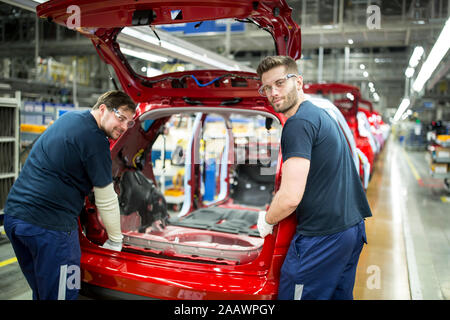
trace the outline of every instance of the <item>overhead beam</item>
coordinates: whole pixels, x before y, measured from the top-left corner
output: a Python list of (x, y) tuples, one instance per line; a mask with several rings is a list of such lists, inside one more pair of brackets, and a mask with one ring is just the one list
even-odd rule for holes
[(1, 2), (4, 2), (13, 6), (19, 7), (21, 8), (29, 11), (36, 12), (36, 8), (39, 3), (35, 1), (29, 0), (1, 0)]

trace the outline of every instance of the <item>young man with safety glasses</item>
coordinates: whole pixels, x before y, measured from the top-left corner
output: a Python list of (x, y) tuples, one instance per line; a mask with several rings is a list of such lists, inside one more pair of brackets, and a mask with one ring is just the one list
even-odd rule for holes
[(297, 217), (297, 228), (281, 270), (278, 299), (353, 299), (353, 290), (357, 265), (363, 245), (366, 241), (364, 218), (372, 216), (371, 211), (345, 138), (336, 121), (324, 110), (306, 100), (303, 91), (303, 78), (298, 73), (296, 62), (292, 58), (284, 56), (271, 56), (262, 60), (258, 67), (257, 72), (261, 79), (262, 85), (259, 92), (266, 97), (276, 112), (284, 114), (287, 118), (282, 131), (281, 144), (283, 160), (281, 184), (267, 212), (261, 211), (258, 221), (258, 229), (262, 238), (272, 233), (273, 226), (294, 212)]
[(113, 187), (110, 146), (108, 138), (117, 139), (134, 123), (133, 119), (136, 107), (132, 99), (122, 91), (109, 91), (100, 96), (91, 110), (68, 112), (55, 121), (37, 140), (28, 157), (18, 178), (11, 189), (6, 202), (4, 224), (5, 232), (10, 240), (21, 268), (33, 292), (33, 299), (77, 299), (80, 286), (80, 262), (81, 254), (77, 228), (77, 219), (82, 209), (86, 195), (94, 190), (96, 205), (109, 238), (102, 247), (120, 252), (122, 245), (122, 236), (120, 224), (120, 213), (118, 199)]

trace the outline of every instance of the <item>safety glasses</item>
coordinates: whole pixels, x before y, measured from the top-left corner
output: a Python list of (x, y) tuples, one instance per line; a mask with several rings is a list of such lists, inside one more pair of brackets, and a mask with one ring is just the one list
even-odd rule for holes
[(135, 122), (134, 120), (128, 120), (127, 117), (126, 117), (120, 113), (117, 109), (113, 108), (112, 110), (114, 114), (121, 124), (126, 122), (128, 128), (130, 128), (134, 126)]
[(288, 79), (292, 78), (293, 77), (297, 77), (297, 75), (295, 74), (288, 74), (284, 76), (284, 77), (277, 80), (271, 85), (264, 85), (259, 88), (258, 91), (262, 96), (267, 97), (267, 96), (272, 94), (273, 87), (274, 88), (281, 89), (285, 87)]

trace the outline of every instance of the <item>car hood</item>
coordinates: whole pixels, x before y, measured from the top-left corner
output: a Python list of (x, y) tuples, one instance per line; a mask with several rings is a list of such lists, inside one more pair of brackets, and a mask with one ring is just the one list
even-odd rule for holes
[[(165, 91), (158, 85), (154, 86), (155, 81), (160, 82), (160, 77), (146, 77), (135, 73), (129, 65), (121, 51), (117, 41), (117, 37), (124, 27), (147, 26), (233, 18), (253, 23), (270, 33), (274, 40), (277, 54), (288, 55), (297, 60), (301, 54), (301, 33), (300, 28), (291, 18), (292, 9), (288, 6), (285, 0), (251, 1), (233, 0), (179, 0), (175, 1), (139, 0), (111, 0), (107, 1), (93, 0), (51, 0), (36, 7), (38, 16), (55, 22), (61, 25), (67, 26), (74, 13), (79, 12), (80, 16), (76, 30), (90, 38), (102, 60), (113, 66), (123, 89), (137, 102), (148, 102), (151, 97), (174, 97), (174, 91), (182, 91), (176, 95), (192, 98), (199, 94), (203, 96), (208, 95), (207, 91), (213, 91), (216, 97), (222, 94), (224, 98), (248, 96), (257, 94), (257, 86), (243, 87), (230, 87), (236, 89), (201, 90), (202, 92), (192, 93), (186, 92), (192, 90), (175, 90)], [(241, 72), (233, 72), (231, 77), (254, 78), (256, 74)], [(200, 78), (202, 73), (207, 77), (216, 76), (215, 71), (208, 70), (197, 73)], [(181, 86), (172, 89), (186, 89)], [(252, 95), (249, 90), (254, 91)]]

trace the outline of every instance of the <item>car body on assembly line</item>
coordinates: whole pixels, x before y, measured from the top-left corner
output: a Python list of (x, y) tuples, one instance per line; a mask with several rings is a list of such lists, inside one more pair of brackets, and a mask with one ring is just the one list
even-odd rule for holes
[[(297, 223), (295, 215), (290, 216), (275, 226), (272, 234), (262, 240), (256, 227), (258, 212), (266, 209), (281, 180), (281, 155), (279, 142), (285, 117), (273, 111), (267, 100), (258, 94), (260, 80), (254, 72), (215, 70), (184, 71), (148, 77), (135, 73), (122, 53), (116, 38), (124, 28), (140, 28), (144, 26), (232, 18), (256, 24), (273, 36), (277, 53), (299, 59), (301, 38), (299, 26), (292, 21), (290, 9), (284, 0), (262, 1), (219, 0), (174, 2), (149, 0), (135, 1), (55, 1), (40, 4), (36, 9), (39, 16), (64, 25), (68, 19), (67, 6), (78, 5), (82, 14), (79, 31), (91, 39), (102, 60), (113, 67), (122, 87), (138, 104), (135, 117), (136, 123), (111, 145), (115, 186), (119, 199), (124, 240), (122, 252), (115, 252), (101, 247), (107, 236), (91, 195), (87, 199), (79, 220), (80, 240), (82, 253), (81, 262), (83, 292), (91, 294), (99, 293), (108, 297), (143, 297), (157, 299), (275, 299), (277, 295), (279, 272)], [(155, 221), (162, 222), (164, 228), (155, 227)]]
[[(352, 85), (340, 83), (308, 83), (304, 85), (304, 93), (317, 94), (332, 99), (334, 104), (343, 114), (353, 134), (357, 147), (360, 151), (360, 177), (367, 177), (365, 171), (369, 170), (369, 178), (372, 173), (376, 154), (379, 150), (377, 143), (370, 130), (370, 125), (365, 114), (358, 109), (359, 103), (361, 99), (361, 94), (359, 88)], [(367, 178), (361, 178), (366, 190), (367, 188)]]

